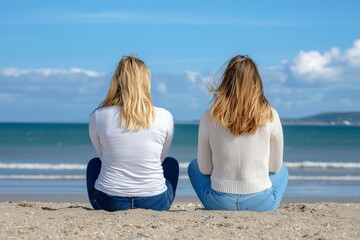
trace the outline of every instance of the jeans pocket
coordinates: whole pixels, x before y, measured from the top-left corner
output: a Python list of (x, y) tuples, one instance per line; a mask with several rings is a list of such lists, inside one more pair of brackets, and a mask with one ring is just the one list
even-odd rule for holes
[(207, 196), (208, 196), (207, 206), (204, 207), (208, 210), (229, 210), (222, 202), (220, 198), (224, 198), (220, 195), (222, 194), (215, 193), (212, 189), (208, 192)]
[(265, 194), (260, 194), (257, 196), (253, 198), (251, 198), (244, 202), (240, 203), (240, 207), (244, 209), (242, 210), (246, 210), (260, 212), (272, 211), (274, 208), (275, 202), (275, 198), (273, 194), (271, 192), (270, 194), (263, 195)]

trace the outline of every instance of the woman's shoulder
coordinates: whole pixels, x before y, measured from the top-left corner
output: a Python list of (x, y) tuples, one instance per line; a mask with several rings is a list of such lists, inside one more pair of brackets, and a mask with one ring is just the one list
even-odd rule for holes
[(156, 118), (160, 118), (164, 119), (162, 118), (171, 119), (172, 121), (173, 117), (170, 111), (166, 110), (165, 108), (157, 107), (154, 106), (154, 109), (156, 114)]
[(210, 112), (210, 110), (206, 110), (208, 111), (203, 112), (200, 122), (201, 124), (205, 124), (208, 125), (212, 123)]
[(90, 114), (90, 118), (100, 118), (104, 117), (106, 118), (110, 116), (117, 116), (119, 115), (121, 111), (121, 107), (115, 106), (109, 106), (105, 107), (100, 107), (96, 109)]
[(273, 115), (273, 121), (276, 120), (280, 119), (279, 118), (279, 115), (276, 109), (272, 107), (271, 107)]
[(270, 127), (271, 125), (271, 128), (275, 128), (276, 130), (280, 125), (281, 127), (281, 121), (278, 113), (276, 109), (272, 107), (271, 109), (272, 109), (273, 116), (272, 120), (269, 124)]
[(92, 114), (94, 113), (99, 114), (109, 113), (112, 112), (117, 112), (122, 108), (118, 106), (107, 106), (105, 107), (100, 107), (94, 110)]
[(201, 121), (202, 120), (210, 119), (210, 110), (206, 110), (206, 111), (202, 113)]

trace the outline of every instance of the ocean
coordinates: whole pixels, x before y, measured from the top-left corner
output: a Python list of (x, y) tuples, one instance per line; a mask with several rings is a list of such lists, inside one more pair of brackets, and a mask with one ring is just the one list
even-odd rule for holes
[[(86, 195), (85, 175), (87, 162), (96, 155), (88, 136), (88, 124), (55, 124), (33, 123), (0, 123), (0, 195), (13, 194), (74, 194)], [(348, 197), (360, 197), (360, 127), (352, 126), (301, 126), (283, 125), (285, 146), (284, 153), (284, 161), (290, 172), (289, 183), (285, 196), (290, 197), (318, 197), (325, 198)], [(184, 124), (176, 124), (172, 147), (169, 155), (176, 158), (180, 164), (180, 175), (177, 196), (196, 196), (187, 177), (186, 170), (189, 163), (192, 159), (196, 158), (198, 125)]]

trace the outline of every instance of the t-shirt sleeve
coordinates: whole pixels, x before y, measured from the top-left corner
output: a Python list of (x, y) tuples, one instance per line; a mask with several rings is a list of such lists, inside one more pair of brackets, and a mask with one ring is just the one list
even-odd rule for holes
[(200, 172), (205, 175), (211, 175), (213, 168), (212, 157), (212, 153), (210, 145), (209, 136), (209, 131), (211, 126), (210, 117), (208, 112), (205, 112), (200, 122), (199, 128), (198, 141), (198, 164)]
[(269, 171), (272, 172), (277, 172), (280, 168), (283, 162), (283, 144), (284, 146), (283, 137), (283, 132), (281, 122), (278, 114), (276, 110), (274, 108), (273, 110), (273, 120), (271, 124), (272, 124), (272, 131), (270, 139), (270, 150)]
[(168, 154), (170, 150), (171, 145), (174, 134), (174, 123), (173, 118), (170, 112), (166, 112), (167, 114), (166, 123), (165, 123), (167, 127), (167, 135), (166, 135), (164, 144), (163, 149), (161, 155), (161, 161), (165, 161), (164, 160)]
[(96, 112), (94, 112), (90, 115), (89, 124), (89, 135), (92, 143), (99, 158), (102, 159), (102, 154), (100, 141), (99, 137), (97, 133), (96, 126)]

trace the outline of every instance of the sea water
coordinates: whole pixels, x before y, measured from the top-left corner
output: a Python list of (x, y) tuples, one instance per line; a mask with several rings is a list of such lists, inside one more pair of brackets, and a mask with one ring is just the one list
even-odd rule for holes
[[(0, 194), (86, 194), (85, 174), (87, 162), (96, 155), (88, 136), (88, 124), (0, 123)], [(360, 197), (360, 127), (352, 126), (288, 126), (283, 126), (285, 147), (284, 152), (284, 161), (290, 171), (289, 184), (284, 196), (293, 197)], [(196, 157), (197, 148), (198, 124), (176, 124), (173, 142), (169, 155), (176, 158), (180, 164), (180, 175), (177, 196), (195, 196), (186, 173), (189, 162)]]

